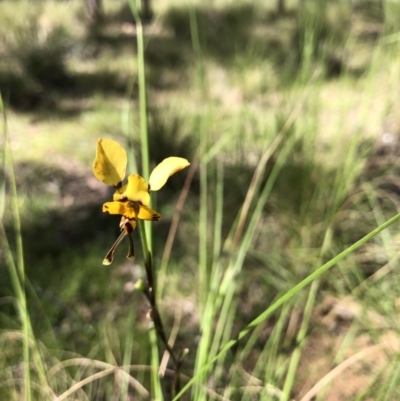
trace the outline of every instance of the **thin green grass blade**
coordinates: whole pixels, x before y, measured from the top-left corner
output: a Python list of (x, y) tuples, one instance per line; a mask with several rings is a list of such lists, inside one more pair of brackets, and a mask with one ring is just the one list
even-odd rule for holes
[[(208, 240), (208, 212), (208, 162), (202, 156), (199, 164), (200, 182), (200, 200), (199, 223), (199, 292), (200, 314), (202, 314), (207, 301), (208, 287), (209, 283), (208, 272)], [(196, 13), (194, 6), (190, 4), (189, 9), (189, 17), (192, 46), (195, 54), (196, 76), (198, 81), (197, 85), (202, 94), (205, 102), (207, 98), (207, 89), (205, 83), (205, 75), (203, 59)], [(202, 152), (208, 153), (209, 144), (208, 137), (209, 116), (207, 112), (200, 122), (199, 133), (199, 141)]]
[(6, 198), (6, 129), (7, 131), (6, 122), (6, 113), (1, 94), (0, 91), (0, 112), (3, 117), (2, 129), (0, 147), (0, 220), (2, 220), (4, 215), (5, 206)]
[[(203, 157), (208, 152), (210, 145), (208, 137), (208, 131), (210, 124), (211, 109), (207, 111), (201, 119), (198, 131), (200, 146), (202, 153), (199, 165), (200, 185), (199, 233), (199, 294), (198, 292), (200, 314), (202, 317), (200, 324), (202, 333), (202, 337), (196, 353), (195, 367), (194, 372), (200, 371), (208, 357), (209, 345), (212, 333), (211, 332), (210, 321), (205, 318), (212, 319), (215, 312), (208, 296), (211, 283), (210, 281), (208, 245), (209, 227), (208, 220), (210, 212), (208, 206), (208, 174), (210, 173), (208, 160)], [(207, 87), (205, 83), (205, 70), (200, 39), (199, 29), (197, 21), (196, 11), (193, 4), (189, 4), (189, 21), (192, 46), (195, 56), (195, 60), (197, 87), (202, 95), (202, 99), (208, 104)], [(191, 395), (193, 400), (201, 401), (206, 399), (206, 393), (202, 389), (206, 384), (206, 374), (202, 373), (199, 377), (201, 386), (197, 386)]]
[[(147, 182), (149, 178), (150, 174), (149, 145), (148, 131), (147, 100), (146, 75), (145, 71), (144, 40), (143, 25), (140, 18), (139, 13), (133, 0), (128, 0), (131, 11), (135, 19), (136, 28), (137, 50), (138, 74), (139, 98), (140, 137), (141, 148), (142, 170), (141, 174)], [(152, 226), (151, 222), (146, 222), (145, 226), (146, 228), (146, 234), (150, 252), (152, 252)]]
[[(147, 107), (145, 62), (144, 51), (144, 39), (143, 26), (134, 0), (128, 0), (129, 5), (136, 24), (137, 51), (138, 67), (139, 101), (140, 132), (142, 167), (142, 175), (146, 181), (149, 179), (150, 171), (148, 132)], [(153, 395), (156, 400), (162, 400), (163, 396), (160, 379), (157, 372), (160, 364), (158, 350), (157, 337), (154, 330), (150, 330), (149, 337), (151, 350), (152, 382)], [(146, 222), (140, 225), (140, 233), (142, 241), (144, 261), (150, 260), (152, 252), (152, 222)], [(152, 291), (156, 292), (157, 274), (153, 264), (151, 265), (154, 283)]]
[[(131, 365), (131, 360), (134, 341), (134, 330), (129, 330), (126, 336), (124, 347), (123, 358), (122, 362), (125, 367)], [(124, 375), (122, 379), (121, 391), (120, 400), (124, 401), (128, 399), (128, 395), (129, 383), (127, 376)], [(128, 327), (134, 327), (134, 320), (136, 308), (131, 307), (129, 311), (128, 320)], [(129, 369), (125, 369), (126, 373), (129, 374)]]
[(276, 325), (274, 328), (271, 340), (269, 341), (265, 350), (267, 351), (266, 360), (268, 361), (264, 367), (265, 361), (260, 357), (257, 364), (261, 364), (261, 368), (265, 368), (264, 383), (274, 385), (280, 379), (279, 374), (279, 369), (276, 368), (279, 362), (279, 351), (280, 347), (281, 339), (284, 334), (284, 330), (289, 314), (292, 309), (293, 305), (293, 300), (284, 305), (283, 306)]
[(214, 243), (213, 256), (213, 261), (210, 274), (210, 290), (208, 293), (201, 321), (202, 335), (197, 352), (197, 358), (196, 362), (200, 367), (204, 364), (208, 357), (211, 340), (214, 331), (212, 325), (208, 323), (213, 321), (217, 312), (217, 309), (215, 301), (218, 291), (221, 275), (221, 262), (220, 258), (222, 230), (223, 207), (223, 166), (222, 162), (217, 162), (217, 177), (215, 197)]
[(210, 276), (210, 286), (216, 285), (219, 281), (218, 272), (217, 267), (221, 251), (222, 241), (223, 208), (223, 196), (224, 184), (223, 180), (224, 176), (224, 169), (222, 161), (217, 161), (216, 171), (217, 175), (216, 179), (215, 212), (214, 230), (213, 239), (214, 246), (213, 247), (213, 265), (212, 270)]
[(280, 400), (285, 401), (289, 400), (290, 395), (294, 382), (297, 370), (305, 343), (310, 320), (312, 311), (314, 307), (315, 302), (318, 288), (319, 288), (319, 279), (312, 282), (310, 290), (308, 296), (301, 325), (296, 339), (296, 343), (298, 344), (291, 357), (288, 371), (285, 382), (283, 387), (282, 394)]

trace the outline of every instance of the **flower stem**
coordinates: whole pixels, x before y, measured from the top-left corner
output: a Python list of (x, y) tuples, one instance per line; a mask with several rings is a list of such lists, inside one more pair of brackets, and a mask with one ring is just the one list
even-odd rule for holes
[(175, 374), (172, 391), (174, 396), (179, 390), (179, 371), (182, 364), (183, 356), (178, 358), (176, 357), (172, 348), (169, 344), (168, 341), (156, 300), (156, 281), (153, 273), (152, 256), (147, 244), (144, 221), (139, 220), (139, 228), (143, 250), (145, 267), (147, 279), (147, 284), (145, 290), (145, 294), (151, 306), (151, 313), (150, 315), (153, 322), (156, 333), (174, 362), (175, 368)]

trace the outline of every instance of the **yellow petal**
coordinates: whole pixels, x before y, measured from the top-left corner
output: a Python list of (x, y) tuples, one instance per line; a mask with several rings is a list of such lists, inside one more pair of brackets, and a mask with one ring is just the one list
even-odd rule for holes
[(139, 211), (141, 206), (140, 205), (138, 202), (130, 201), (129, 201), (127, 205), (127, 210), (124, 214), (124, 216), (127, 220), (132, 221), (132, 220), (136, 221), (138, 217)]
[(126, 191), (121, 195), (132, 201), (139, 202), (144, 205), (148, 205), (150, 201), (150, 196), (148, 192), (148, 186), (144, 179), (140, 176), (136, 174), (133, 174), (128, 177), (128, 182)]
[(102, 212), (107, 212), (110, 214), (118, 214), (122, 215), (126, 214), (129, 210), (129, 209), (126, 202), (107, 202), (103, 204)]
[(149, 179), (149, 187), (151, 191), (156, 191), (163, 187), (169, 177), (175, 173), (190, 165), (190, 164), (186, 159), (178, 157), (170, 157), (165, 159), (159, 164), (155, 168), (152, 172)]
[(161, 215), (157, 212), (151, 209), (146, 206), (141, 206), (139, 211), (138, 218), (144, 220), (157, 221), (161, 219)]
[(127, 154), (120, 144), (110, 139), (98, 139), (96, 151), (96, 157), (93, 166), (93, 173), (97, 179), (106, 184), (117, 188), (121, 186), (122, 181), (125, 177), (127, 162)]
[(120, 201), (127, 197), (124, 194), (127, 188), (127, 184), (126, 184), (121, 187), (122, 188), (117, 189), (113, 195), (113, 200), (116, 201)]

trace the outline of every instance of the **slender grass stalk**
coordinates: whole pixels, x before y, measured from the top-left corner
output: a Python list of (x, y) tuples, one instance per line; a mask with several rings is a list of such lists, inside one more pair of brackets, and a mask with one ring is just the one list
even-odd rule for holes
[[(221, 244), (223, 209), (223, 165), (220, 161), (217, 166), (217, 177), (215, 197), (214, 247), (213, 254), (213, 262), (211, 267), (209, 289), (200, 323), (202, 334), (200, 342), (197, 349), (196, 362), (196, 369), (202, 366), (207, 360), (209, 353), (209, 349), (214, 331), (212, 325), (208, 323), (213, 321), (219, 307), (215, 303), (221, 278), (223, 261), (220, 257), (221, 249), (220, 244)], [(202, 158), (204, 164), (211, 161), (210, 152), (215, 155), (213, 151), (213, 146), (209, 151), (205, 152)], [(201, 391), (205, 397), (205, 392), (201, 387), (196, 389), (193, 395), (193, 399), (197, 400)], [(220, 146), (219, 143), (225, 143), (224, 137), (216, 145)], [(203, 384), (206, 379), (205, 374), (203, 378)]]
[[(200, 324), (202, 334), (200, 343), (197, 349), (195, 365), (195, 372), (199, 371), (208, 357), (208, 349), (211, 332), (210, 321), (205, 319), (212, 318), (212, 311), (207, 308), (207, 297), (209, 290), (208, 245), (209, 224), (208, 223), (209, 212), (208, 203), (208, 177), (209, 171), (207, 162), (202, 156), (208, 151), (209, 145), (208, 135), (209, 117), (209, 112), (200, 119), (199, 136), (200, 148), (202, 152), (199, 165), (200, 185), (199, 233), (199, 289), (198, 293), (200, 314), (202, 317)], [(192, 3), (189, 7), (189, 18), (192, 46), (195, 56), (195, 60), (197, 87), (201, 94), (202, 99), (207, 103), (207, 88), (205, 82), (205, 71), (199, 32), (197, 20), (196, 11)], [(197, 386), (192, 394), (192, 400), (201, 401), (206, 399), (206, 393), (201, 386)], [(206, 374), (202, 374), (199, 378), (200, 384), (206, 385)]]
[[(287, 319), (292, 308), (292, 302), (288, 302), (287, 304), (283, 305), (277, 322), (275, 326), (271, 337), (268, 342), (268, 346), (264, 348), (265, 356), (265, 360), (264, 358), (262, 353), (258, 359), (255, 374), (256, 377), (258, 377), (258, 370), (265, 369), (264, 382), (274, 385), (279, 379), (279, 366), (277, 370), (277, 365), (279, 364), (279, 360), (278, 360), (280, 343), (287, 320)], [(266, 360), (267, 362), (265, 365)]]
[[(140, 132), (142, 165), (142, 174), (147, 181), (149, 177), (150, 171), (148, 132), (147, 107), (145, 63), (144, 50), (144, 39), (143, 26), (137, 9), (134, 0), (128, 0), (131, 11), (135, 19), (136, 27), (137, 48), (138, 70), (139, 96)], [(156, 331), (163, 341), (165, 346), (170, 351), (161, 320), (156, 303), (156, 293), (157, 273), (153, 265), (151, 256), (152, 250), (152, 227), (151, 222), (144, 222), (140, 221), (140, 232), (142, 243), (145, 266), (148, 280), (147, 295), (152, 308), (152, 317)], [(150, 330), (149, 335), (151, 350), (151, 366), (155, 368), (159, 366), (160, 362), (156, 335), (153, 330)], [(156, 400), (163, 400), (163, 395), (161, 386), (160, 377), (155, 372), (156, 370), (152, 368), (152, 383), (153, 393)], [(174, 358), (173, 352), (170, 352), (172, 358)]]
[[(131, 363), (131, 359), (134, 341), (134, 331), (132, 330), (132, 334), (129, 333), (126, 337), (124, 346), (124, 350), (122, 362), (124, 366), (129, 366)], [(128, 400), (128, 395), (129, 383), (128, 379), (129, 369), (125, 369), (126, 375), (122, 375), (121, 393), (120, 397), (121, 401)], [(130, 308), (128, 318), (128, 327), (133, 327), (134, 323), (134, 318), (135, 314), (134, 312), (134, 308)]]
[[(222, 241), (223, 210), (223, 200), (224, 180), (223, 182), (224, 174), (224, 169), (222, 161), (217, 161), (217, 166), (216, 170), (217, 174), (216, 181), (216, 189), (215, 212), (214, 232), (213, 237), (214, 242), (213, 253), (213, 266), (217, 265), (221, 251)], [(210, 279), (211, 285), (216, 282), (218, 282), (218, 273), (213, 269)]]
[(316, 297), (319, 286), (319, 279), (313, 281), (308, 295), (306, 305), (304, 309), (304, 314), (302, 322), (296, 340), (297, 346), (292, 355), (291, 358), (288, 371), (280, 399), (281, 401), (285, 401), (289, 400), (291, 390), (293, 386), (297, 370), (305, 343), (310, 320)]
[(1, 91), (0, 93), (0, 111), (3, 117), (1, 144), (0, 149), (0, 220), (2, 220), (4, 215), (6, 200), (6, 155), (7, 133), (6, 114), (2, 100)]
[(147, 107), (146, 82), (144, 51), (144, 41), (143, 26), (139, 18), (136, 18), (136, 32), (137, 36), (138, 58), (139, 95), (140, 128), (141, 151), (142, 161), (142, 173), (145, 179), (148, 180), (150, 173), (149, 148), (148, 137)]
[[(146, 181), (149, 179), (150, 171), (149, 146), (148, 137), (147, 98), (146, 75), (145, 71), (144, 40), (143, 24), (142, 24), (138, 10), (133, 0), (128, 0), (131, 11), (135, 19), (136, 29), (137, 48), (138, 70), (139, 102), (140, 134), (142, 166), (142, 175)], [(151, 252), (152, 250), (152, 226), (150, 221), (145, 223), (147, 240)]]
[(189, 17), (190, 27), (192, 46), (195, 54), (196, 60), (196, 77), (198, 81), (197, 85), (202, 92), (204, 98), (207, 98), (207, 89), (205, 83), (205, 70), (203, 57), (198, 26), (197, 22), (196, 11), (192, 2), (189, 7)]
[[(199, 167), (200, 179), (200, 200), (199, 223), (199, 288), (200, 314), (202, 314), (206, 301), (206, 295), (208, 292), (208, 241), (208, 206), (207, 202), (208, 198), (208, 163), (201, 158)], [(192, 45), (195, 54), (196, 66), (196, 77), (198, 81), (198, 86), (205, 101), (207, 99), (205, 81), (205, 75), (203, 59), (195, 8), (192, 4), (189, 8), (189, 16)], [(207, 115), (201, 119), (199, 128), (200, 146), (203, 152), (207, 151), (209, 145), (208, 140), (207, 125), (206, 121)]]

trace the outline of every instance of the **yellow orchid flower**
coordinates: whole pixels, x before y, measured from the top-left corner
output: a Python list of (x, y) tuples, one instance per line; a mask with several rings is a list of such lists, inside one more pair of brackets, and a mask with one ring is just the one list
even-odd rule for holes
[(113, 196), (113, 201), (104, 203), (102, 210), (110, 214), (122, 215), (120, 224), (121, 234), (113, 245), (102, 263), (108, 265), (112, 263), (115, 250), (124, 237), (128, 236), (130, 244), (128, 256), (127, 254), (128, 259), (134, 259), (134, 246), (131, 234), (136, 227), (138, 219), (154, 221), (160, 220), (161, 215), (149, 207), (150, 201), (150, 191), (156, 191), (163, 187), (170, 176), (191, 164), (186, 159), (178, 157), (168, 157), (155, 167), (150, 176), (148, 184), (141, 176), (135, 174), (129, 175), (127, 179), (127, 184), (122, 184), (126, 174), (127, 154), (120, 144), (110, 139), (99, 139), (97, 143), (96, 156), (93, 166), (93, 172), (96, 178), (108, 185), (117, 189)]

